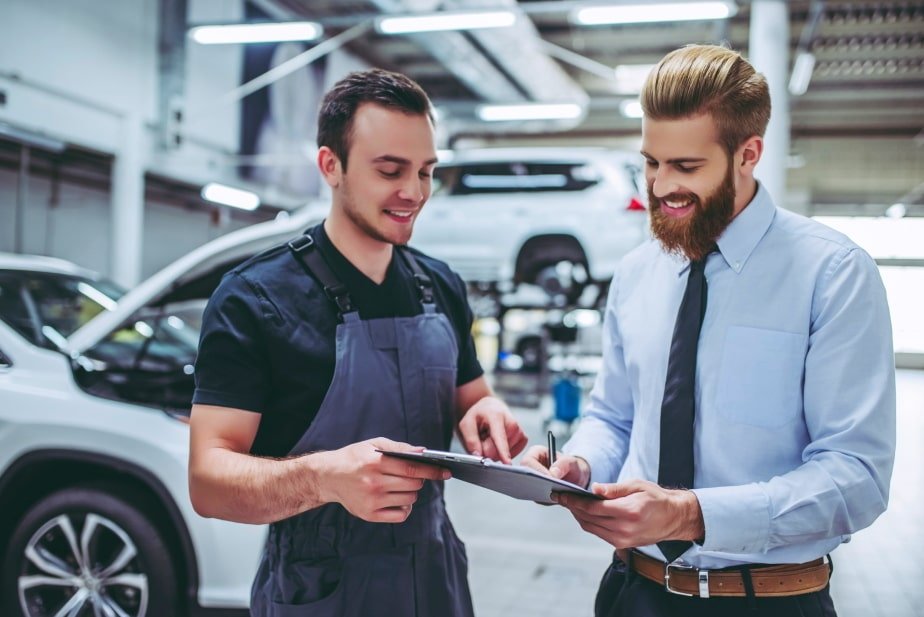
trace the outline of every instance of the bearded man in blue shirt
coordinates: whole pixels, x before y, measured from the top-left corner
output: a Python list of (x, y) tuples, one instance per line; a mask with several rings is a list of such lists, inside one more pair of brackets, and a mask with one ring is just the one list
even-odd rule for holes
[[(649, 75), (640, 98), (644, 110), (642, 152), (645, 158), (653, 240), (624, 257), (614, 276), (604, 319), (604, 361), (581, 424), (548, 473), (591, 488), (602, 500), (560, 494), (558, 498), (584, 528), (617, 548), (596, 597), (597, 617), (684, 615), (836, 615), (829, 593), (830, 552), (855, 532), (870, 525), (886, 508), (895, 447), (895, 389), (891, 326), (884, 287), (873, 259), (845, 236), (818, 223), (777, 207), (753, 174), (762, 153), (771, 104), (766, 81), (740, 54), (718, 46), (687, 46), (668, 54)], [(545, 448), (535, 446), (524, 458), (524, 464), (539, 470), (549, 467)]]

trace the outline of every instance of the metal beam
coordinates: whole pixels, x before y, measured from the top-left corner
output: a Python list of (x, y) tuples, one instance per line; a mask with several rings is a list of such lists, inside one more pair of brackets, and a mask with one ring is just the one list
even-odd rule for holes
[(158, 41), (158, 69), (159, 73), (158, 110), (160, 134), (159, 144), (162, 149), (176, 148), (181, 145), (182, 103), (184, 99), (185, 87), (186, 56), (187, 0), (160, 0), (159, 6)]

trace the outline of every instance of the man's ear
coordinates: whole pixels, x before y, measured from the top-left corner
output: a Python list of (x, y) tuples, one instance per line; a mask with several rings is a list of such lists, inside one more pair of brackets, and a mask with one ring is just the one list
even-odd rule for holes
[(741, 171), (746, 171), (753, 172), (762, 155), (763, 147), (763, 138), (759, 136), (755, 135), (746, 140), (739, 148), (740, 164)]
[(318, 151), (317, 160), (318, 167), (326, 183), (333, 189), (339, 188), (342, 178), (342, 166), (339, 157), (327, 146), (321, 146)]

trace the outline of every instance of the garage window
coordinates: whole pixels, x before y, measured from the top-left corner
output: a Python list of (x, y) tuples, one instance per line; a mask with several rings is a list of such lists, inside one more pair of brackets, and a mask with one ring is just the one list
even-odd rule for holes
[(924, 234), (924, 218), (851, 217), (819, 216), (817, 220), (844, 233), (870, 254), (877, 262), (887, 292), (893, 327), (894, 345), (898, 365), (911, 367), (924, 366), (924, 325), (920, 318), (924, 311), (924, 243), (920, 242)]

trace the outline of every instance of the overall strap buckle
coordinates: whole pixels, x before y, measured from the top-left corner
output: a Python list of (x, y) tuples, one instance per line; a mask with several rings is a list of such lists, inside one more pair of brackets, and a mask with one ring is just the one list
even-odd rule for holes
[(316, 250), (307, 250), (317, 245), (310, 234), (306, 233), (288, 242), (288, 246), (307, 271), (315, 276), (321, 284), (326, 296), (337, 305), (338, 317), (343, 321), (344, 315), (357, 311), (347, 288), (333, 272), (322, 254)]
[(431, 279), (424, 271), (419, 264), (417, 260), (406, 246), (396, 246), (399, 252), (411, 268), (418, 292), (419, 299), (424, 304), (432, 304), (434, 300), (433, 291), (433, 284)]

